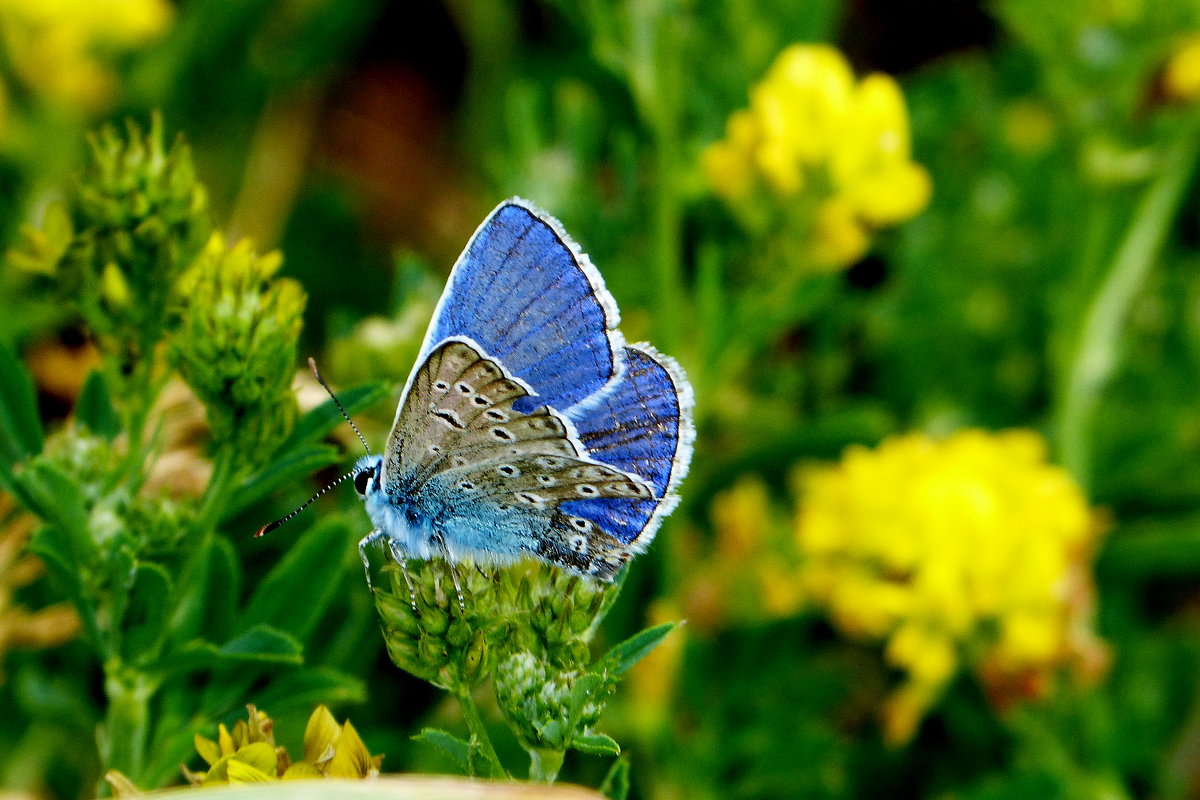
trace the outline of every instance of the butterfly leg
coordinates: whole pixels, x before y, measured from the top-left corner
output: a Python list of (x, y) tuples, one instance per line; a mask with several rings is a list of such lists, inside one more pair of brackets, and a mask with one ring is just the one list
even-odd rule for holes
[(366, 548), (378, 542), (383, 536), (383, 532), (377, 528), (361, 540), (358, 545), (360, 555), (364, 568), (369, 589), (373, 588), (372, 585), (370, 564)]
[(432, 541), (439, 550), (445, 562), (450, 573), (456, 590), (458, 603), (461, 611), (465, 614), (465, 605), (464, 596), (456, 569), (456, 566), (450, 555), (448, 547), (443, 536), (439, 533), (432, 536)]
[(418, 611), (416, 591), (407, 568), (408, 554), (403, 551), (395, 540), (389, 540), (389, 544), (393, 558), (399, 565), (410, 595), (410, 603), (414, 613)]

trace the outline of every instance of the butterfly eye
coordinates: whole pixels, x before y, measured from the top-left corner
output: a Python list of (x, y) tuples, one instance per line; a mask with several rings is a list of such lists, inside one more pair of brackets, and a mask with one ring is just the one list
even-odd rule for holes
[(375, 473), (374, 469), (364, 469), (356, 474), (354, 478), (354, 483), (356, 491), (361, 495), (366, 495), (369, 483), (373, 478)]

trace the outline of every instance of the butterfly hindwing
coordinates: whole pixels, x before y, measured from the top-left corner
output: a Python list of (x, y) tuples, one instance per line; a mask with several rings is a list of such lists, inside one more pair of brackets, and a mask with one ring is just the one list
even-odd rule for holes
[(563, 512), (593, 521), (628, 546), (641, 550), (649, 543), (662, 519), (678, 502), (674, 492), (686, 472), (694, 437), (690, 386), (676, 364), (647, 345), (625, 346), (626, 371), (620, 381), (594, 405), (571, 416), (580, 441), (590, 458), (639, 476), (653, 488), (653, 498), (609, 498), (590, 500), (577, 499), (563, 505)]
[(616, 305), (595, 268), (553, 218), (523, 201), (514, 198), (500, 205), (481, 225), (454, 267), (427, 334), (421, 355), (427, 355), (440, 341), (457, 336), (470, 339), (536, 391), (536, 399), (517, 400), (516, 407), (525, 412), (543, 404), (565, 410), (603, 389), (621, 372), (621, 336), (616, 329), (619, 319)]

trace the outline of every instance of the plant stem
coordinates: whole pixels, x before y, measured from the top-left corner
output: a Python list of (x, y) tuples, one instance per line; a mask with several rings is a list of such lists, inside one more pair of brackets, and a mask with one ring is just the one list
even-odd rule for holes
[(465, 687), (460, 687), (454, 693), (461, 707), (470, 732), (479, 745), (492, 773), (489, 777), (496, 778), (507, 778), (511, 777), (503, 767), (491, 742), (484, 723), (480, 715), (469, 690)]
[[(146, 751), (149, 737), (149, 699), (154, 691), (140, 674), (129, 675), (120, 665), (105, 667), (108, 674), (105, 684), (108, 704), (102, 737), (102, 752), (105, 762), (105, 770), (113, 769), (118, 770), (137, 783), (145, 766)], [(121, 675), (113, 674), (122, 671)]]
[(530, 761), (529, 780), (547, 783), (553, 783), (556, 779), (564, 760), (565, 752), (560, 750), (547, 750), (529, 749)]
[(202, 504), (197, 516), (197, 529), (203, 538), (209, 536), (215, 529), (225, 505), (234, 482), (237, 467), (230, 446), (220, 448), (214, 459), (213, 472), (206, 490)]
[(681, 73), (679, 43), (667, 40), (675, 31), (678, 20), (661, 0), (635, 0), (630, 5), (630, 30), (629, 79), (641, 112), (649, 123), (653, 139), (655, 174), (652, 215), (653, 259), (657, 280), (657, 336), (668, 351), (675, 352), (683, 337), (680, 329), (684, 300), (681, 258), (682, 209), (677, 181), (680, 119)]
[(1055, 423), (1062, 462), (1086, 490), (1091, 480), (1091, 445), (1089, 439), (1094, 414), (1101, 395), (1116, 366), (1120, 335), (1129, 310), (1158, 254), (1187, 187), (1197, 155), (1198, 140), (1189, 130), (1171, 145), (1165, 154), (1158, 174), (1141, 199), (1111, 264), (1086, 309), (1060, 384)]

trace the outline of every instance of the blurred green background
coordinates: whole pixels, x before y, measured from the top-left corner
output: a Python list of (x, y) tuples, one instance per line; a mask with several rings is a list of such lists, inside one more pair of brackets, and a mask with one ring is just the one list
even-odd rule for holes
[[(0, 0), (0, 238), (15, 247), (84, 167), (89, 130), (160, 111), (169, 137), (185, 135), (219, 229), (283, 254), (282, 272), (308, 292), (299, 355), (316, 355), (333, 387), (404, 381), (448, 269), (479, 222), (500, 199), (519, 194), (555, 215), (597, 264), (620, 306), (628, 340), (648, 340), (680, 361), (696, 387), (698, 442), (681, 504), (634, 570), (600, 638), (611, 643), (652, 621), (688, 620), (619, 690), (602, 721), (630, 758), (633, 797), (1189, 798), (1200, 795), (1200, 212), (1194, 165), (1200, 144), (1200, 4), (1188, 0), (812, 2), (247, 0), (238, 3), (125, 0)], [(326, 601), (303, 642), (305, 663), (340, 677), (271, 704), (261, 677), (214, 720), (182, 707), (170, 712), (198, 727), (242, 717), (252, 701), (276, 716), (281, 738), (296, 747), (312, 705), (324, 701), (352, 721), (386, 772), (455, 771), (454, 763), (408, 737), (430, 721), (454, 729), (456, 709), (388, 661), (354, 546), (368, 524), (349, 488), (262, 541), (249, 537), (350, 465), (358, 445), (341, 430), (342, 463), (274, 493), (220, 526), (241, 567), (243, 599), (304, 531), (332, 516), (355, 521), (331, 551)], [(104, 766), (94, 735), (106, 705), (102, 674), (54, 608), (64, 593), (20, 552), (32, 526), (8, 514), (0, 563), (0, 786), (35, 797), (91, 797)], [(0, 340), (16, 349), (33, 375), (47, 428), (67, 426), (97, 351), (79, 312), (48, 277), (11, 256), (0, 271)], [(202, 424), (178, 443), (183, 465), (157, 488), (184, 497), (206, 481)], [(926, 559), (964, 576), (988, 562), (992, 577), (955, 580), (932, 612), (908, 595)], [(399, 390), (357, 415), (370, 442), (382, 444)], [(595, 786), (608, 769), (605, 759), (571, 754), (563, 778)], [(1026, 582), (1042, 595), (982, 600), (966, 593)], [(930, 474), (980, 494), (924, 494)], [(920, 540), (899, 569), (886, 544)], [(975, 431), (1022, 429), (1012, 450), (998, 437)], [(322, 401), (310, 382), (299, 393), (302, 410)], [(1028, 611), (1039, 625), (1014, 652)]]

